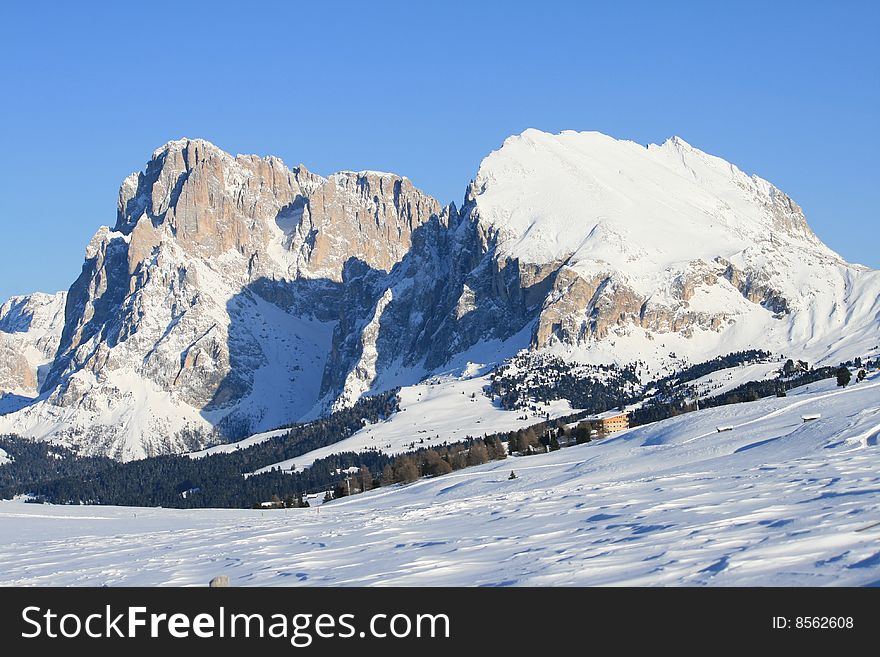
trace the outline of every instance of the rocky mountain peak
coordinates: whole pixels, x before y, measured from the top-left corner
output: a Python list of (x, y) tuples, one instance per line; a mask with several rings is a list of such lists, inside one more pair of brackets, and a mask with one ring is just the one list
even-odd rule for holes
[[(143, 171), (127, 177), (120, 188), (116, 226), (100, 228), (87, 248), (82, 272), (70, 289), (49, 362), (18, 362), (6, 379), (24, 381), (21, 372), (34, 370), (24, 387), (43, 391), (39, 399), (11, 413), (0, 408), (0, 430), (62, 440), (123, 459), (192, 448), (212, 439), (238, 437), (350, 405), (359, 397), (441, 372), (473, 371), (468, 362), (487, 366), (528, 347), (586, 363), (667, 362), (671, 357), (703, 360), (742, 348), (776, 349), (814, 362), (876, 339), (880, 286), (879, 272), (849, 265), (814, 236), (799, 206), (770, 183), (674, 138), (649, 147), (594, 132), (547, 133), (529, 128), (484, 158), (460, 210), (442, 206), (403, 176), (373, 171), (343, 171), (324, 177), (269, 156), (232, 155), (203, 140), (176, 139), (157, 150)], [(0, 325), (17, 326), (12, 303)]]
[(232, 250), (252, 260), (260, 274), (269, 275), (327, 277), (339, 281), (343, 264), (350, 257), (359, 257), (370, 265), (387, 270), (406, 253), (413, 229), (441, 210), (437, 202), (414, 187), (409, 179), (391, 174), (372, 172), (341, 172), (325, 178), (308, 171), (303, 165), (289, 170), (279, 158), (248, 155), (232, 156), (204, 140), (183, 139), (169, 142), (155, 152), (143, 172), (130, 175), (121, 185), (115, 231), (132, 237), (131, 271), (167, 236), (171, 236), (187, 252), (207, 259)]
[(44, 376), (27, 381), (32, 389), (42, 383), (43, 400), (17, 414), (17, 426), (26, 432), (47, 426), (46, 415), (67, 417), (77, 433), (107, 414), (126, 418), (96, 450), (126, 458), (182, 448), (221, 424), (220, 433), (227, 436), (300, 418), (317, 403), (325, 361), (333, 348), (333, 326), (342, 312), (344, 279), (388, 272), (410, 252), (414, 232), (443, 213), (438, 203), (403, 177), (374, 171), (342, 172), (323, 178), (301, 166), (289, 170), (279, 158), (228, 154), (205, 140), (180, 139), (158, 148), (143, 171), (128, 176), (120, 187), (116, 226), (100, 228), (88, 245), (83, 270), (70, 289), (66, 315)]

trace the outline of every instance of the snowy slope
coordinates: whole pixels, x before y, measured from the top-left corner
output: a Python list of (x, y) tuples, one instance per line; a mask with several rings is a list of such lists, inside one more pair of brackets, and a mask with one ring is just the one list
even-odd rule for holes
[[(137, 309), (130, 314), (138, 319), (128, 338), (109, 349), (97, 346), (88, 354), (105, 352), (104, 368), (81, 368), (67, 374), (65, 383), (45, 391), (34, 403), (0, 416), (0, 430), (79, 447), (83, 454), (98, 454), (126, 460), (172, 452), (183, 452), (216, 439), (215, 426), (242, 427), (241, 434), (271, 429), (296, 419), (311, 409), (317, 398), (321, 371), (329, 351), (333, 324), (290, 312), (241, 287), (228, 273), (247, 263), (240, 254), (226, 253), (218, 263), (189, 258), (172, 243), (156, 258), (146, 284), (125, 302)], [(197, 281), (197, 289), (169, 294), (163, 272), (169, 268), (189, 273), (180, 284), (186, 289), (187, 280)], [(224, 394), (239, 395), (234, 405), (223, 399)], [(103, 345), (99, 334), (92, 341)], [(107, 322), (120, 321), (114, 314)]]
[(114, 227), (101, 226), (87, 247), (82, 271), (71, 287), (51, 353), (40, 397), (27, 359), (7, 357), (17, 350), (4, 339), (6, 307), (17, 308), (17, 298), (0, 308), (0, 392), (16, 390), (3, 381), (28, 378), (29, 395), (0, 400), (0, 429), (43, 440), (59, 440), (92, 452), (128, 459), (166, 452), (179, 452), (291, 423), (312, 412), (319, 400), (326, 358), (333, 350), (333, 331), (341, 309), (343, 269), (354, 259), (380, 273), (393, 267), (409, 250), (411, 233), (441, 210), (438, 203), (415, 188), (408, 179), (383, 174), (343, 172), (324, 179), (300, 167), (289, 169), (276, 157), (234, 156), (203, 140), (178, 139), (157, 149), (143, 171), (128, 176), (121, 185)]
[(748, 175), (729, 162), (696, 149), (677, 137), (647, 147), (594, 132), (547, 133), (532, 129), (507, 139), (501, 148), (484, 159), (470, 191), (474, 215), (497, 240), (498, 257), (560, 269), (555, 288), (545, 301), (535, 343), (588, 362), (627, 362), (641, 357), (660, 365), (670, 350), (694, 361), (705, 360), (725, 348), (729, 351), (758, 346), (789, 353), (813, 362), (840, 362), (875, 346), (880, 325), (880, 272), (847, 263), (815, 236), (797, 204), (765, 179)]
[(761, 363), (746, 364), (717, 371), (691, 381), (687, 384), (693, 386), (701, 397), (716, 396), (727, 392), (739, 386), (749, 382), (769, 379), (777, 377), (781, 368), (781, 363), (775, 362)]
[[(129, 460), (181, 450), (181, 445), (189, 446), (184, 434), (199, 436), (198, 441), (210, 434), (211, 426), (196, 409), (182, 403), (173, 395), (130, 369), (121, 369), (106, 373), (101, 379), (101, 387), (107, 394), (97, 398), (86, 408), (45, 404), (30, 405), (0, 419), (0, 431), (51, 438), (53, 442), (76, 448), (83, 455), (102, 455), (123, 460)], [(96, 383), (96, 378), (91, 372), (81, 371), (72, 378), (74, 385), (90, 386)], [(106, 431), (107, 426), (117, 427), (115, 432)], [(141, 439), (146, 435), (152, 436), (148, 442)]]
[[(186, 511), (108, 507), (59, 507), (0, 502), (0, 583), (74, 585), (205, 585), (214, 575), (227, 574), (235, 585), (810, 585), (867, 585), (880, 583), (880, 450), (880, 378), (876, 373), (868, 381), (840, 390), (827, 380), (782, 397), (701, 411), (625, 432), (607, 440), (532, 457), (496, 462), (404, 486), (382, 489), (309, 509), (278, 511)], [(822, 420), (804, 424), (800, 415), (820, 411)], [(719, 424), (737, 425), (732, 432), (716, 433)]]
[(264, 442), (278, 436), (288, 433), (289, 429), (279, 429), (255, 434), (243, 440), (232, 443), (225, 443), (186, 454), (191, 458), (201, 458), (205, 456), (222, 453), (230, 453), (237, 450), (253, 446)]
[(555, 401), (548, 405), (539, 407), (539, 412), (509, 411), (501, 409), (483, 394), (483, 387), (488, 384), (487, 376), (467, 379), (443, 378), (412, 386), (402, 388), (399, 394), (401, 411), (381, 423), (369, 425), (345, 440), (263, 468), (257, 472), (264, 472), (277, 467), (287, 471), (294, 465), (298, 470), (310, 466), (314, 461), (340, 452), (376, 450), (391, 454), (463, 440), (468, 436), (476, 437), (495, 432), (512, 430), (542, 421), (548, 413), (551, 419), (574, 412), (566, 400)]
[[(728, 162), (695, 149), (678, 137), (648, 147), (595, 132), (565, 131), (555, 135), (531, 129), (509, 139), (482, 162), (475, 184), (480, 191), (477, 201), (481, 217), (504, 232), (503, 251), (530, 262), (550, 262), (568, 257), (571, 265), (603, 261), (618, 270), (636, 273), (645, 282), (669, 267), (696, 259), (711, 260), (719, 255), (731, 256), (767, 239), (768, 208), (754, 200), (760, 195), (781, 194), (768, 181), (747, 175)], [(778, 235), (779, 239), (808, 243), (831, 259), (840, 259), (817, 239), (804, 223)], [(726, 253), (717, 253), (720, 245)]]

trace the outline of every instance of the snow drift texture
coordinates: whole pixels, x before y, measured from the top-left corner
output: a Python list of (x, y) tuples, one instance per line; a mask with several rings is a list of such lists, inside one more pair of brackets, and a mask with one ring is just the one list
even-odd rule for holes
[[(611, 438), (532, 457), (493, 462), (407, 485), (384, 487), (320, 506), (321, 495), (311, 496), (311, 508), (266, 512), (224, 509), (187, 510), (75, 505), (37, 505), (1, 500), (0, 585), (203, 586), (219, 573), (228, 575), (233, 586), (442, 586), (559, 586), (586, 585), (647, 586), (880, 586), (880, 473), (877, 466), (877, 439), (880, 434), (879, 375), (839, 390), (832, 379), (795, 389), (789, 396), (703, 410), (626, 431)], [(822, 419), (803, 424), (804, 412), (821, 412)], [(718, 425), (737, 425), (732, 431), (717, 433)]]
[(48, 297), (65, 308), (30, 338), (0, 320), (0, 336), (58, 350), (44, 363), (34, 353), (0, 373), (5, 396), (0, 407), (0, 430), (81, 445), (84, 451), (126, 459), (200, 447), (215, 433), (230, 439), (347, 406), (364, 394), (420, 380), (429, 373), (494, 362), (523, 348), (548, 349), (585, 362), (665, 361), (672, 354), (694, 360), (755, 346), (814, 361), (846, 359), (876, 344), (880, 317), (880, 272), (847, 263), (815, 237), (797, 204), (773, 185), (676, 138), (648, 147), (594, 133), (525, 131), (485, 158), (461, 208), (442, 206), (401, 177), (377, 172), (341, 172), (325, 178), (272, 157), (232, 156), (202, 140), (173, 140), (155, 152), (144, 172), (130, 175), (121, 186), (115, 227), (101, 227), (87, 248), (83, 271), (66, 296)]

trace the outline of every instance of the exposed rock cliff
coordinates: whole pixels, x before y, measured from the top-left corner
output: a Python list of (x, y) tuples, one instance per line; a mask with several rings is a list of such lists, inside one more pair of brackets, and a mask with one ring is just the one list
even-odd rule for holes
[[(771, 184), (675, 139), (646, 147), (593, 133), (549, 134), (528, 129), (485, 158), (461, 208), (444, 207), (400, 176), (375, 172), (341, 172), (325, 178), (272, 157), (233, 156), (202, 140), (174, 140), (156, 151), (143, 172), (127, 177), (120, 188), (116, 224), (99, 230), (87, 248), (82, 272), (66, 295), (44, 304), (45, 311), (16, 311), (23, 301), (11, 300), (0, 314), (0, 389), (41, 397), (24, 407), (0, 407), (0, 429), (59, 440), (123, 459), (185, 449), (277, 426), (351, 404), (363, 394), (419, 380), (435, 371), (462, 371), (470, 360), (487, 365), (524, 348), (550, 350), (586, 362), (708, 358), (737, 349), (758, 347), (820, 359), (846, 355), (875, 339), (880, 318), (880, 273), (845, 262), (813, 235), (798, 205)], [(13, 326), (30, 312), (34, 318), (22, 332)]]
[(28, 397), (36, 395), (57, 350), (64, 320), (65, 292), (54, 294), (35, 293), (30, 295), (13, 297), (0, 306), (0, 393)]

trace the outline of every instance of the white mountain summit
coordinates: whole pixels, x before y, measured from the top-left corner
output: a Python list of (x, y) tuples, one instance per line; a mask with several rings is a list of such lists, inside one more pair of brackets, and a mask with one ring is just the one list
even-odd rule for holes
[[(432, 372), (453, 370), (472, 359), (487, 365), (523, 349), (550, 350), (571, 359), (592, 362), (664, 361), (671, 353), (697, 360), (744, 348), (764, 348), (816, 361), (848, 358), (877, 343), (880, 324), (880, 272), (847, 263), (813, 235), (798, 205), (771, 184), (676, 138), (647, 147), (599, 134), (527, 130), (485, 158), (460, 210), (451, 205), (445, 208), (400, 176), (375, 172), (342, 172), (325, 178), (271, 157), (232, 156), (202, 140), (177, 140), (157, 150), (145, 169), (122, 182), (115, 228), (101, 228), (88, 246), (83, 271), (67, 295), (63, 325), (56, 322), (57, 353), (40, 377), (40, 393), (24, 408), (0, 406), (0, 430), (76, 444), (86, 453), (102, 453), (125, 459), (200, 446), (213, 428), (230, 438), (267, 429), (353, 403), (361, 395), (420, 380)], [(11, 375), (0, 380), (9, 392)]]
[[(681, 344), (681, 351), (701, 357), (716, 350), (722, 331), (724, 344), (739, 347), (763, 345), (773, 348), (807, 348), (815, 358), (877, 327), (878, 273), (848, 264), (814, 235), (797, 204), (766, 180), (745, 174), (732, 164), (698, 150), (677, 137), (646, 147), (593, 132), (550, 134), (528, 129), (485, 158), (473, 187), (476, 214), (498, 235), (498, 256), (546, 266), (557, 278), (542, 308), (535, 344), (584, 344), (612, 333), (635, 339), (644, 335), (635, 326), (654, 334), (672, 332), (691, 337), (701, 330), (716, 334)], [(635, 351), (644, 349), (636, 339)]]

